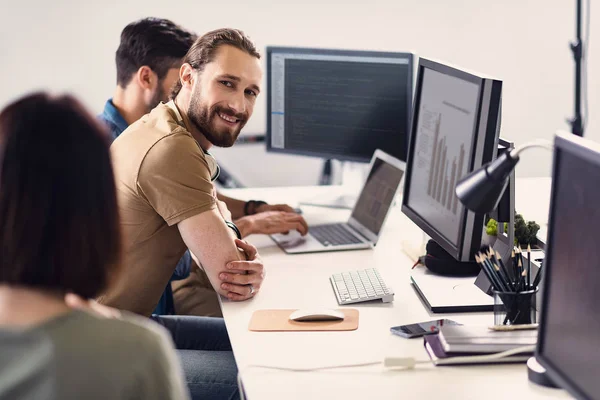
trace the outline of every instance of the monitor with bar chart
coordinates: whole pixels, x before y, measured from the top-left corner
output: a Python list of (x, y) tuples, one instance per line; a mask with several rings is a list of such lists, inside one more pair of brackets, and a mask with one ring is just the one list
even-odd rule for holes
[(421, 184), (412, 186), (411, 203), (416, 212), (427, 217), (439, 229), (440, 233), (449, 239), (452, 243), (457, 244), (460, 226), (459, 221), (462, 215), (463, 208), (454, 192), (455, 184), (467, 171), (467, 164), (470, 160), (465, 160), (465, 147), (470, 148), (472, 140), (479, 93), (478, 84), (457, 79), (433, 70), (426, 70), (424, 74), (416, 138), (412, 177)]
[(435, 241), (459, 261), (468, 261), (480, 245), (484, 216), (475, 214), (465, 209), (455, 195), (456, 183), (469, 172), (494, 158), (498, 144), (501, 91), (501, 82), (425, 59), (420, 59), (415, 99), (402, 211)]

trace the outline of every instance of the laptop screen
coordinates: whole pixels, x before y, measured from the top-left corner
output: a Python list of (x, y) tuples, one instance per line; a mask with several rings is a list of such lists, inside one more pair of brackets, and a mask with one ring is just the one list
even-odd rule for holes
[(394, 199), (394, 196), (399, 186), (403, 176), (403, 171), (379, 158), (376, 158), (369, 173), (367, 180), (354, 207), (351, 217), (353, 218), (376, 235), (378, 235), (386, 217), (388, 211)]

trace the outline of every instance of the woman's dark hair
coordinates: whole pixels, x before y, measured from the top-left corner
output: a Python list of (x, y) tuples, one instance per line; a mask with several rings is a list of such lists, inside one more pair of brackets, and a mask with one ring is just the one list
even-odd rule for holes
[(87, 298), (97, 296), (114, 276), (119, 265), (121, 240), (114, 178), (108, 150), (108, 134), (76, 99), (68, 95), (53, 97), (43, 93), (35, 93), (10, 104), (0, 114), (0, 283), (63, 292), (71, 292)]

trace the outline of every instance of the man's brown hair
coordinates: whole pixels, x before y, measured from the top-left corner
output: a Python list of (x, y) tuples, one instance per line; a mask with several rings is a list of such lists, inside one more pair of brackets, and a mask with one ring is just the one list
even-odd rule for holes
[[(184, 58), (183, 63), (188, 63), (195, 71), (202, 71), (205, 65), (213, 61), (217, 50), (224, 45), (230, 45), (248, 53), (250, 55), (260, 59), (260, 55), (252, 41), (240, 30), (228, 28), (222, 28), (207, 33), (196, 40), (187, 53)], [(178, 95), (182, 87), (181, 80), (178, 80), (171, 92), (170, 98), (173, 99)]]
[(108, 134), (77, 100), (70, 96), (52, 97), (44, 93), (35, 93), (12, 103), (0, 113), (0, 284), (23, 286), (60, 293), (71, 292), (87, 298), (97, 296), (115, 275), (120, 261), (121, 239), (114, 178), (108, 148)]

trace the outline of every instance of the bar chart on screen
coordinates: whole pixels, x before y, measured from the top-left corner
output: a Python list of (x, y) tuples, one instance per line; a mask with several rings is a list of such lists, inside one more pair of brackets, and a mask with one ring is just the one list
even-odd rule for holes
[[(418, 185), (411, 185), (410, 197), (414, 210), (427, 219), (436, 223), (440, 230), (451, 241), (457, 240), (459, 234), (458, 229), (464, 210), (455, 193), (456, 184), (467, 172), (470, 161), (476, 110), (472, 104), (477, 104), (478, 92), (477, 85), (466, 82), (449, 81), (447, 77), (434, 71), (425, 71), (428, 75), (427, 85), (423, 86), (423, 98), (427, 98), (427, 103), (421, 103), (418, 111), (417, 128), (415, 144), (415, 160), (413, 165), (412, 178), (422, 183)], [(444, 92), (438, 89), (445, 86)], [(470, 125), (473, 129), (464, 129)]]
[(440, 138), (440, 126), (442, 121), (441, 114), (430, 113), (434, 115), (435, 122), (433, 136), (433, 150), (430, 165), (427, 189), (427, 195), (457, 216), (458, 199), (454, 194), (454, 189), (459, 178), (459, 174), (464, 170), (465, 154), (464, 144), (460, 145), (459, 155), (451, 160), (448, 152), (447, 137)]

